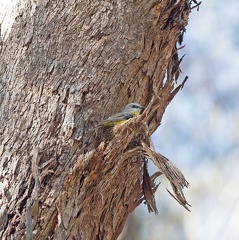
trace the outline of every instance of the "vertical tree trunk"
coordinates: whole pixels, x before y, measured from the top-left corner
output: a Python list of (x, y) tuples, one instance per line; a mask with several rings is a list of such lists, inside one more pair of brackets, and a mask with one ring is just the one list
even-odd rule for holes
[[(133, 132), (127, 127), (117, 128), (115, 133), (107, 141), (103, 130), (93, 128), (100, 121), (120, 110), (129, 102), (137, 102), (148, 107), (143, 118), (150, 135), (159, 126), (166, 107), (178, 90), (174, 88), (174, 81), (179, 75), (179, 64), (176, 44), (181, 42), (190, 11), (191, 2), (185, 0), (119, 1), (74, 1), (70, 0), (50, 1), (19, 1), (10, 16), (14, 25), (7, 24), (7, 15), (3, 18), (0, 68), (0, 197), (0, 235), (2, 239), (116, 239), (122, 230), (127, 216), (144, 200), (144, 193), (142, 189), (143, 157), (139, 154), (126, 155), (126, 151), (137, 145), (143, 134)], [(135, 123), (139, 131), (143, 125), (139, 118)], [(125, 143), (121, 144), (122, 136), (126, 136)]]

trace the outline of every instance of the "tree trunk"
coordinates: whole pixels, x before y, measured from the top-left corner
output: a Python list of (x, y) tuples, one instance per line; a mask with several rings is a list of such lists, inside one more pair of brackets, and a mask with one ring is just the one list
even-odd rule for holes
[[(6, 14), (2, 22), (2, 39), (0, 47), (1, 56), (0, 65), (0, 144), (0, 239), (117, 239), (124, 226), (127, 217), (145, 198), (145, 193), (142, 189), (144, 162), (141, 154), (128, 153), (135, 147), (139, 146), (139, 141), (144, 135), (140, 132), (145, 125), (150, 136), (160, 124), (165, 109), (179, 89), (175, 90), (174, 83), (179, 74), (179, 63), (176, 44), (181, 42), (192, 4), (186, 0), (119, 1), (74, 1), (70, 0), (48, 1), (19, 1), (10, 15), (13, 25)], [(94, 128), (98, 122), (119, 111), (129, 102), (136, 102), (148, 107), (143, 117), (118, 127), (107, 138), (105, 131), (99, 128)]]

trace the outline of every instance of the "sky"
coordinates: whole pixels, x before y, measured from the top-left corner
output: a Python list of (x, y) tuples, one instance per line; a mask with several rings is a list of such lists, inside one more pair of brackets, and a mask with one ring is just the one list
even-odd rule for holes
[[(165, 178), (158, 179), (161, 183), (156, 194), (157, 205), (160, 215), (149, 214), (146, 207), (142, 205), (135, 210), (134, 215), (140, 225), (141, 239), (148, 240), (200, 240), (204, 239), (211, 240), (234, 240), (239, 239), (239, 230), (238, 226), (239, 218), (239, 117), (239, 30), (239, 0), (231, 0), (230, 4), (222, 0), (204, 0), (201, 5), (199, 11), (193, 10), (189, 18), (189, 22), (183, 43), (187, 46), (180, 51), (181, 56), (186, 54), (181, 65), (181, 81), (186, 76), (190, 77), (181, 92), (176, 96), (167, 109), (163, 119), (162, 124), (152, 137), (156, 150), (171, 160), (183, 173), (191, 185), (184, 192), (188, 202), (192, 205), (190, 213), (182, 207), (167, 193), (166, 188), (171, 189)], [(151, 164), (151, 171), (158, 170)]]

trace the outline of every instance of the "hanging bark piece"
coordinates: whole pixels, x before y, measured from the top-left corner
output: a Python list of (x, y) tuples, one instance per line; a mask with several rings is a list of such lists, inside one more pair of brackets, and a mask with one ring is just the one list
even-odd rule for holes
[(184, 176), (180, 171), (180, 170), (173, 165), (168, 159), (160, 154), (153, 151), (144, 143), (142, 141), (142, 145), (146, 155), (151, 159), (154, 163), (167, 178), (169, 181), (172, 187), (175, 194), (175, 196), (173, 196), (170, 192), (170, 195), (174, 197), (177, 201), (189, 211), (190, 211), (188, 207), (189, 206), (191, 206), (186, 200), (182, 190), (183, 190), (184, 187), (188, 187), (189, 185)]
[(146, 203), (149, 212), (155, 212), (155, 214), (158, 214), (158, 209), (157, 211), (156, 203), (154, 195), (159, 185), (160, 184), (155, 184), (155, 179), (162, 174), (161, 172), (157, 172), (152, 176), (150, 177), (148, 172), (146, 160), (144, 161), (143, 170), (143, 179), (142, 188), (145, 200), (145, 205)]

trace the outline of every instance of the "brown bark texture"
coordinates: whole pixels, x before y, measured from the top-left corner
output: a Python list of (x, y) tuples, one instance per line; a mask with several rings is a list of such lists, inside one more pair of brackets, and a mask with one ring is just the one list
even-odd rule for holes
[[(23, 1), (16, 6), (19, 11), (7, 36), (2, 32), (3, 39), (0, 44), (0, 117), (1, 121), (0, 130), (0, 239), (117, 239), (124, 226), (127, 217), (142, 201), (146, 201), (150, 211), (157, 211), (153, 195), (157, 188), (154, 181), (159, 174), (148, 176), (146, 164), (149, 158), (170, 181), (177, 200), (187, 209), (187, 204), (181, 189), (188, 185), (183, 176), (168, 160), (151, 149), (150, 135), (159, 127), (165, 108), (184, 84), (174, 87), (180, 71), (177, 46), (181, 44), (192, 6), (191, 1), (185, 0), (178, 1), (174, 0), (128, 1), (68, 0), (46, 1)], [(115, 128), (109, 134), (103, 129), (95, 127), (98, 122), (119, 111), (129, 102), (137, 102), (147, 107), (143, 114)]]

